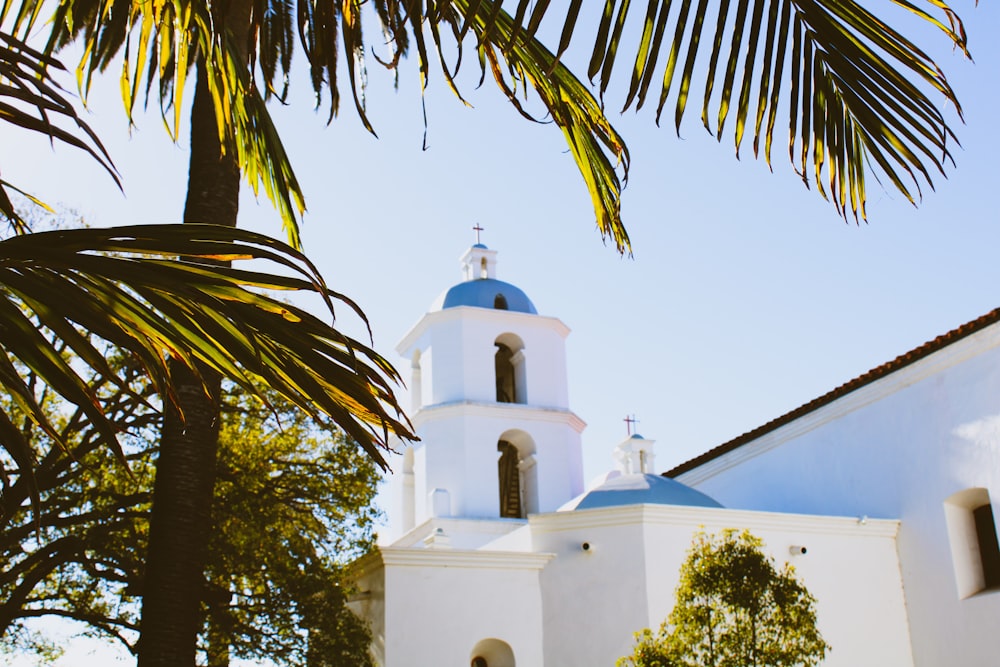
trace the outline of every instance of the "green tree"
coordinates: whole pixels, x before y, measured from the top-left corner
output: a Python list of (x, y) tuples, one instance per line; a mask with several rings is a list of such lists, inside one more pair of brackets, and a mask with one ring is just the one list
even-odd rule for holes
[(763, 551), (764, 542), (745, 530), (726, 529), (716, 536), (698, 532), (681, 569), (674, 608), (657, 633), (647, 628), (638, 634), (634, 653), (618, 661), (620, 667), (810, 667), (821, 662), (829, 648), (816, 626), (815, 599), (795, 576), (794, 569), (787, 562), (780, 570)]
[(320, 667), (324, 665), (369, 666), (368, 648), (371, 638), (365, 625), (345, 607), (349, 583), (343, 571), (348, 562), (367, 553), (373, 546), (373, 527), (377, 512), (373, 504), (379, 474), (374, 463), (332, 424), (305, 419), (302, 412), (286, 401), (275, 400), (270, 411), (242, 393), (230, 393), (224, 403), (220, 439), (219, 482), (216, 486), (207, 574), (209, 584), (207, 624), (203, 643), (209, 667), (225, 667), (231, 657), (296, 666)]
[[(213, 527), (208, 549), (208, 578), (201, 597), (209, 619), (199, 633), (201, 650), (212, 667), (228, 665), (231, 657), (290, 665), (369, 665), (369, 633), (346, 607), (346, 581), (342, 572), (344, 560), (361, 555), (371, 547), (377, 474), (374, 462), (332, 425), (307, 419), (295, 406), (273, 395), (270, 409), (238, 389), (226, 392), (220, 440), (220, 477), (212, 513)], [(71, 453), (54, 447), (45, 433), (26, 425), (34, 448), (48, 453), (36, 474), (44, 483), (39, 511), (33, 512), (27, 501), (5, 513), (0, 539), (0, 557), (6, 565), (0, 576), (0, 636), (7, 651), (37, 647), (51, 651), (51, 643), (31, 630), (30, 618), (61, 616), (85, 624), (91, 634), (115, 639), (135, 651), (157, 438), (162, 419), (152, 387), (137, 365), (117, 356), (111, 359), (117, 378), (128, 383), (128, 392), (107, 378), (94, 378), (93, 387), (109, 417), (122, 426), (130, 475), (95, 435), (95, 428), (80, 410), (66, 414), (56, 394), (41, 386), (39, 400), (63, 430), (64, 440), (74, 444)], [(17, 463), (0, 455), (3, 467), (16, 476)], [(17, 412), (8, 397), (5, 408)]]

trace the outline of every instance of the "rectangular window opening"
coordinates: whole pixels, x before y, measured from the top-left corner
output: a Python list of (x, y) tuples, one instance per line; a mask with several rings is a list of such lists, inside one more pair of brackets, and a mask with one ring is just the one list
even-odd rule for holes
[(993, 508), (988, 490), (980, 487), (967, 489), (957, 492), (945, 500), (944, 508), (958, 595), (961, 600), (985, 592), (1000, 591), (1000, 551)]
[(985, 504), (973, 510), (973, 514), (982, 566), (985, 589), (1000, 589), (1000, 546), (995, 527), (994, 515), (991, 504)]

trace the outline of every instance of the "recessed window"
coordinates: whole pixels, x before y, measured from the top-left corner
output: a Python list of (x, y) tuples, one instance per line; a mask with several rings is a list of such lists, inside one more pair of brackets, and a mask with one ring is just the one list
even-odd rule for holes
[(508, 303), (505, 296), (501, 293), (497, 293), (494, 300), (494, 309), (508, 310)]
[(514, 403), (516, 398), (515, 381), (515, 370), (512, 362), (513, 352), (509, 347), (501, 343), (497, 343), (495, 357), (496, 391), (496, 401), (503, 403)]
[(499, 496), (500, 516), (504, 518), (523, 518), (522, 505), (522, 492), (519, 467), (519, 454), (516, 447), (510, 442), (500, 440), (497, 446), (500, 456), (498, 460)]
[(1000, 589), (1000, 545), (998, 541), (994, 514), (988, 491), (984, 488), (972, 488), (954, 494), (945, 501), (944, 507), (958, 594), (963, 599), (979, 593)]
[(495, 349), (496, 402), (501, 403), (523, 403), (527, 402), (524, 344), (518, 336), (510, 333), (503, 333), (494, 341)]
[(534, 440), (528, 432), (518, 429), (510, 429), (502, 433), (497, 443), (498, 456), (497, 460), (499, 503), (499, 516), (503, 518), (525, 518), (530, 514), (539, 513), (538, 486), (538, 466), (535, 458), (536, 448)]
[(976, 534), (983, 571), (985, 588), (990, 589), (1000, 588), (1000, 548), (995, 526), (994, 515), (991, 504), (987, 503), (972, 510), (976, 529)]

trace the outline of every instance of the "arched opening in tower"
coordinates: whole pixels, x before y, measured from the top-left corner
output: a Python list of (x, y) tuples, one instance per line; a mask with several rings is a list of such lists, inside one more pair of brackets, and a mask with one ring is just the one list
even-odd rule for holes
[(497, 350), (495, 354), (496, 394), (496, 402), (513, 403), (517, 400), (515, 369), (512, 359), (514, 352), (506, 345), (502, 343), (496, 343)]
[(504, 518), (524, 518), (520, 475), (519, 466), (520, 458), (517, 448), (511, 443), (501, 439), (496, 446), (501, 455), (498, 460), (499, 494), (500, 516)]

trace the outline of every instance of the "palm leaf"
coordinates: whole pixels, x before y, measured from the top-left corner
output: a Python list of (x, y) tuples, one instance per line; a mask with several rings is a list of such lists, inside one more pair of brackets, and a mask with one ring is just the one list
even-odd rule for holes
[[(188, 224), (180, 225), (144, 225), (104, 229), (80, 229), (27, 234), (0, 242), (0, 328), (3, 353), (0, 357), (0, 387), (55, 443), (61, 443), (60, 431), (48, 421), (19, 367), (24, 369), (82, 410), (106, 443), (121, 457), (114, 424), (107, 418), (80, 368), (67, 362), (63, 349), (54, 347), (42, 329), (53, 332), (82, 363), (105, 377), (115, 378), (90, 336), (130, 352), (139, 359), (165, 400), (172, 400), (168, 359), (217, 371), (263, 400), (263, 387), (270, 386), (312, 415), (327, 414), (356, 439), (377, 462), (384, 466), (382, 452), (390, 432), (405, 438), (413, 438), (391, 388), (400, 379), (390, 364), (369, 347), (342, 334), (324, 321), (269, 294), (272, 290), (310, 292), (323, 297), (332, 319), (336, 301), (363, 317), (355, 304), (328, 289), (314, 267), (298, 251), (265, 236), (222, 226)], [(24, 470), (30, 470), (30, 451), (11, 431), (12, 415), (0, 414), (0, 443)], [(203, 263), (217, 259), (262, 261), (290, 276)]]
[[(91, 2), (59, 3), (53, 18), (47, 51), (53, 51), (80, 37), (85, 50), (77, 69), (78, 83), (86, 95), (95, 74), (108, 67), (119, 53), (123, 55), (120, 86), (125, 107), (131, 122), (133, 110), (144, 89), (147, 101), (155, 92), (167, 131), (175, 141), (179, 137), (188, 69), (202, 56), (214, 104), (222, 147), (234, 146), (241, 171), (257, 195), (262, 189), (280, 213), (290, 245), (299, 248), (299, 221), (306, 208), (302, 191), (263, 99), (270, 94), (275, 71), (290, 66), (289, 36), (291, 29), (287, 9), (276, 14), (284, 22), (262, 32), (259, 21), (251, 25), (252, 33), (263, 39), (278, 40), (281, 44), (258, 61), (256, 49), (248, 55), (245, 46), (236, 44), (230, 34), (216, 31), (208, 5), (187, 0), (143, 3), (126, 0), (95, 0)], [(250, 64), (259, 62), (266, 69), (268, 86), (263, 96), (252, 79)], [(267, 11), (262, 7), (254, 7), (253, 18)]]
[[(549, 116), (562, 131), (591, 195), (599, 229), (603, 237), (612, 239), (620, 253), (630, 250), (629, 239), (621, 220), (620, 199), (622, 184), (617, 172), (619, 165), (627, 178), (629, 156), (623, 140), (610, 123), (598, 102), (586, 87), (557, 57), (532, 35), (538, 25), (532, 21), (518, 38), (514, 31), (514, 22), (506, 12), (496, 10), (491, 1), (476, 3), (479, 13), (471, 17), (472, 30), (476, 36), (481, 62), (487, 63), (496, 83), (516, 109), (527, 118), (535, 120), (525, 109), (515, 93), (519, 85), (529, 86), (535, 91)], [(466, 0), (454, 0), (451, 4), (458, 16), (443, 18), (456, 22), (469, 15), (472, 5)]]
[[(669, 96), (675, 96), (675, 124), (679, 128), (698, 71), (694, 66), (705, 22), (715, 15), (715, 28), (703, 81), (702, 123), (721, 140), (734, 109), (733, 139), (738, 154), (745, 133), (752, 132), (755, 156), (762, 138), (768, 163), (777, 107), (789, 106), (789, 139), (791, 162), (808, 186), (814, 179), (818, 189), (846, 217), (848, 207), (863, 218), (867, 175), (884, 176), (914, 204), (919, 199), (923, 183), (932, 187), (934, 173), (943, 174), (954, 136), (934, 99), (953, 104), (961, 115), (956, 96), (938, 66), (908, 38), (853, 0), (737, 0), (734, 13), (728, 0), (698, 1), (650, 0), (638, 26), (632, 72), (623, 110), (634, 104), (641, 109), (658, 60), (664, 55), (657, 121)], [(563, 29), (558, 53), (567, 50), (570, 37), (582, 35), (594, 39), (588, 71), (603, 95), (614, 78), (613, 65), (621, 58), (623, 26), (629, 22), (629, 0), (606, 0), (595, 32), (580, 30), (574, 2), (554, 18), (577, 27), (570, 33)], [(896, 4), (927, 22), (966, 53), (965, 31), (956, 14), (942, 0), (893, 0)], [(479, 12), (485, 34), (506, 22), (513, 36), (536, 30), (549, 3), (539, 3), (529, 17), (520, 8), (513, 18), (503, 12), (491, 19)], [(678, 89), (674, 89), (677, 69), (686, 41), (687, 51)], [(517, 61), (516, 40), (512, 40), (502, 56)], [(672, 4), (680, 6), (674, 15), (669, 15)], [(451, 5), (468, 8), (468, 2)]]
[[(73, 105), (53, 78), (53, 71), (63, 70), (62, 65), (56, 60), (28, 47), (24, 42), (0, 30), (0, 120), (20, 128), (45, 135), (52, 141), (57, 141), (82, 150), (94, 157), (118, 184), (118, 179), (109, 155), (93, 131), (77, 114)], [(22, 191), (0, 179), (0, 214), (11, 222), (18, 233), (27, 232), (27, 223), (19, 217), (7, 191)], [(33, 20), (37, 10), (17, 17), (15, 27), (21, 22)]]
[[(629, 249), (621, 222), (619, 166), (627, 178), (627, 151), (592, 94), (560, 61), (574, 38), (594, 39), (587, 72), (603, 97), (616, 76), (615, 65), (626, 57), (633, 63), (624, 108), (642, 108), (654, 78), (660, 74), (656, 122), (672, 96), (678, 132), (690, 98), (701, 83), (701, 121), (720, 141), (730, 124), (737, 155), (745, 135), (752, 134), (755, 156), (762, 142), (768, 164), (778, 109), (788, 109), (790, 159), (796, 172), (846, 215), (848, 205), (864, 219), (867, 176), (884, 177), (914, 203), (948, 161), (954, 137), (936, 101), (958, 105), (954, 92), (936, 64), (909, 39), (853, 0), (737, 0), (733, 7), (728, 0), (647, 0), (645, 11), (630, 12), (631, 0), (605, 0), (594, 30), (584, 28), (583, 3), (517, 2), (507, 11), (500, 0), (454, 0), (438, 2), (375, 0), (372, 4), (385, 38), (388, 56), (376, 60), (393, 69), (415, 44), (422, 87), (429, 80), (429, 39), (433, 40), (447, 83), (459, 94), (455, 80), (465, 35), (473, 35), (483, 76), (489, 71), (520, 114), (534, 119), (514, 93), (528, 85), (537, 93), (548, 116), (561, 128), (590, 193), (602, 234), (611, 236), (620, 252)], [(330, 119), (338, 113), (341, 81), (346, 74), (356, 110), (369, 132), (376, 132), (367, 117), (363, 3), (310, 0), (252, 1), (249, 44), (232, 45), (230, 36), (218, 33), (205, 5), (187, 0), (141, 3), (130, 0), (92, 0), (60, 4), (54, 24), (53, 45), (83, 34), (87, 48), (80, 75), (83, 85), (120, 50), (126, 51), (122, 90), (130, 108), (145, 77), (147, 97), (156, 83), (165, 119), (176, 136), (185, 72), (197, 49), (205, 57), (221, 137), (231, 138), (249, 182), (265, 191), (282, 214), (290, 242), (295, 245), (304, 199), (263, 101), (273, 93), (284, 96), (290, 74), (293, 21), (303, 46), (317, 103), (328, 93)], [(942, 0), (894, 0), (895, 4), (922, 19), (964, 51), (965, 37), (961, 21)], [(550, 50), (537, 37), (547, 17), (560, 21), (558, 46)], [(455, 66), (447, 66), (443, 35), (455, 35)], [(636, 44), (627, 39), (633, 23), (640, 22)], [(257, 90), (251, 72), (263, 79), (263, 95)], [(698, 58), (707, 55), (707, 67), (696, 67)], [(706, 23), (714, 24), (714, 34), (703, 34)], [(338, 73), (341, 49), (346, 70)]]

